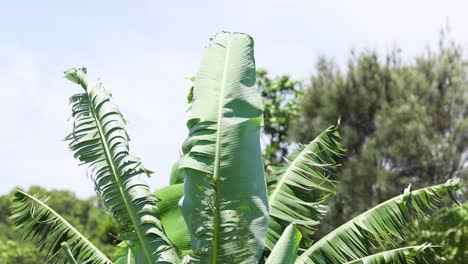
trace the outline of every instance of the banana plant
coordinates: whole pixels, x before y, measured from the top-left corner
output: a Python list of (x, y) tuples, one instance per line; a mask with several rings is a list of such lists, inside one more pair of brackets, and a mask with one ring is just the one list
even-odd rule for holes
[(187, 124), (189, 131), (182, 148), (183, 155), (173, 168), (170, 184), (152, 194), (146, 180), (152, 172), (144, 167), (141, 160), (129, 152), (129, 138), (125, 128), (126, 122), (109, 93), (100, 82), (92, 87), (88, 85), (85, 68), (72, 69), (65, 72), (65, 78), (79, 85), (83, 90), (70, 98), (74, 128), (66, 138), (75, 158), (88, 167), (87, 172), (94, 181), (95, 189), (108, 212), (122, 228), (115, 256), (106, 256), (83, 234), (47, 205), (46, 199), (19, 190), (15, 193), (11, 218), (24, 238), (33, 240), (40, 249), (48, 252), (47, 263), (211, 263), (435, 263), (440, 260), (436, 253), (436, 247), (427, 243), (417, 246), (398, 247), (396, 243), (415, 230), (411, 229), (412, 218), (423, 218), (430, 213), (444, 194), (454, 198), (454, 193), (463, 187), (459, 179), (453, 179), (442, 184), (417, 190), (406, 189), (402, 194), (364, 212), (317, 241), (313, 241), (312, 236), (327, 210), (327, 199), (336, 193), (336, 170), (345, 151), (342, 145), (337, 125), (329, 127), (308, 144), (300, 146), (280, 167), (272, 168), (265, 174), (261, 153), (260, 130), (262, 123), (262, 100), (257, 89), (252, 37), (244, 34), (223, 32), (215, 36), (206, 51), (196, 78), (191, 101), (191, 115)]

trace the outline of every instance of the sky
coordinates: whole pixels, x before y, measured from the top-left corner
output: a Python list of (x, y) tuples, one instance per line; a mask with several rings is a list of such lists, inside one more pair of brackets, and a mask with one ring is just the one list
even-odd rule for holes
[(69, 96), (80, 92), (80, 88), (63, 78), (63, 72), (69, 68), (87, 66), (90, 84), (101, 80), (106, 88), (112, 92), (116, 103), (129, 121), (128, 130), (131, 137), (130, 147), (133, 154), (140, 157), (147, 168), (157, 172), (149, 181), (151, 189), (163, 187), (168, 183), (171, 166), (178, 159), (180, 146), (187, 134), (186, 121), (188, 117), (186, 95), (191, 84), (186, 78), (195, 75), (205, 48), (214, 34), (221, 31), (246, 32), (254, 37), (257, 67), (267, 68), (273, 76), (286, 73), (296, 79), (307, 80), (319, 56), (324, 55), (335, 60), (340, 65), (344, 65), (352, 49), (371, 48), (382, 54), (396, 47), (401, 47), (406, 61), (422, 53), (427, 45), (433, 46), (437, 44), (440, 29), (449, 23), (451, 37), (464, 48), (468, 49), (468, 3), (464, 1), (418, 1), (383, 0), (375, 1), (352, 0), (333, 1), (298, 0), (174, 1), (87, 1), (12, 1), (0, 0), (0, 87), (1, 95), (0, 110), (2, 147), (0, 147), (0, 195), (7, 193), (15, 187), (27, 188), (32, 185), (40, 185), (49, 189), (70, 189), (83, 199), (94, 194), (92, 181), (86, 176), (86, 166), (79, 166), (63, 139), (71, 130)]

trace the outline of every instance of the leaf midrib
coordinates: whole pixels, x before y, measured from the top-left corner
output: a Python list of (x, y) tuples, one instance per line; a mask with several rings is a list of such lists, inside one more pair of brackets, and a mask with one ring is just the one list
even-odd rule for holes
[(140, 241), (143, 250), (148, 263), (152, 262), (152, 256), (147, 247), (142, 232), (139, 227), (138, 223), (136, 219), (136, 213), (132, 206), (130, 206), (128, 194), (123, 190), (123, 185), (117, 173), (117, 169), (112, 158), (111, 152), (107, 140), (108, 140), (103, 130), (101, 122), (97, 116), (95, 110), (93, 101), (89, 92), (86, 90), (89, 100), (90, 105), (91, 113), (96, 123), (96, 126), (100, 135), (100, 138), (104, 148), (105, 152), (106, 159), (110, 167), (118, 188), (128, 212), (132, 222), (139, 241)]
[[(407, 250), (417, 250), (422, 245), (418, 245), (416, 246), (409, 246), (395, 249), (379, 252), (375, 254), (370, 255), (354, 260), (344, 263), (345, 264), (350, 264), (357, 263), (362, 260), (373, 256), (385, 254), (383, 253), (390, 253)], [(403, 254), (405, 254), (405, 256), (411, 252), (406, 253), (406, 255), (403, 251)], [(435, 246), (434, 246), (430, 246), (428, 247), (435, 248)]]
[[(298, 257), (298, 261), (305, 257), (309, 258), (309, 254), (311, 253), (318, 247), (329, 241), (328, 238), (333, 237), (342, 230), (347, 228), (349, 224), (371, 212), (392, 202), (396, 202), (398, 199), (402, 199), (405, 194), (401, 194), (376, 206), (371, 208), (355, 217), (340, 226), (320, 239), (302, 254)], [(420, 189), (413, 191), (411, 191), (411, 195), (416, 195), (421, 192), (429, 190), (429, 189), (438, 190), (446, 185), (445, 183)], [(300, 263), (299, 261), (295, 263)]]
[(215, 185), (214, 210), (214, 221), (213, 244), (213, 253), (211, 261), (212, 264), (216, 264), (217, 262), (218, 251), (219, 229), (220, 220), (219, 211), (218, 189), (219, 185), (220, 154), (221, 136), (221, 124), (223, 112), (224, 102), (224, 95), (226, 84), (227, 74), (227, 70), (230, 52), (231, 38), (230, 34), (229, 34), (226, 46), (225, 56), (224, 57), (225, 61), (224, 62), (223, 75), (221, 83), (218, 106), (217, 129), (217, 134), (215, 154), (215, 163), (214, 172), (213, 176)]

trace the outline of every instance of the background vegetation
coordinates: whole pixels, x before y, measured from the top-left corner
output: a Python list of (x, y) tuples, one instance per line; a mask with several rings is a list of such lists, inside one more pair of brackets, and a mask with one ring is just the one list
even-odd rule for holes
[[(286, 75), (271, 79), (263, 71), (259, 71), (259, 81), (265, 100), (265, 124), (264, 133), (268, 138), (264, 156), (273, 165), (279, 162), (278, 158), (294, 149), (295, 143), (307, 143), (330, 124), (340, 118), (343, 143), (347, 150), (338, 179), (337, 197), (331, 201), (331, 208), (316, 235), (318, 239), (346, 221), (369, 208), (398, 194), (411, 182), (415, 188), (427, 186), (455, 177), (468, 178), (468, 61), (463, 57), (463, 49), (454, 42), (448, 41), (443, 30), (436, 50), (427, 49), (418, 57), (405, 61), (400, 50), (394, 50), (382, 57), (372, 50), (352, 51), (346, 67), (341, 68), (330, 59), (322, 57), (316, 65), (310, 79), (302, 84)], [(464, 263), (468, 256), (468, 251), (465, 247), (468, 221), (467, 202), (460, 207), (456, 206), (436, 212), (436, 216), (426, 225), (418, 225), (423, 237), (412, 237), (411, 245), (424, 240), (444, 246), (443, 253), (451, 263)]]
[[(110, 217), (106, 213), (100, 202), (94, 197), (85, 200), (79, 199), (70, 191), (56, 190), (46, 190), (38, 186), (33, 186), (27, 191), (33, 194), (37, 194), (41, 197), (50, 197), (47, 202), (52, 207), (72, 224), (88, 236), (88, 238), (106, 254), (110, 256), (114, 254), (115, 247), (114, 246), (117, 242), (116, 236), (119, 232), (118, 225), (112, 221)], [(22, 240), (18, 232), (14, 232), (13, 225), (9, 219), (9, 213), (12, 200), (12, 193), (0, 197), (0, 263), (4, 264), (19, 263), (17, 264), (36, 263), (44, 263), (44, 254), (38, 251), (31, 242)]]
[[(264, 98), (265, 114), (263, 141), (265, 146), (264, 157), (268, 160), (266, 167), (281, 163), (280, 157), (292, 151), (298, 143), (306, 143), (339, 118), (341, 123), (341, 132), (347, 152), (339, 176), (338, 194), (324, 223), (329, 223), (315, 235), (319, 238), (358, 213), (401, 192), (412, 181), (416, 188), (431, 185), (453, 177), (467, 178), (468, 147), (468, 61), (464, 59), (462, 49), (454, 43), (447, 42), (442, 35), (437, 50), (426, 50), (420, 57), (404, 61), (399, 50), (395, 50), (384, 56), (380, 56), (372, 50), (352, 51), (346, 67), (341, 67), (325, 56), (319, 60), (309, 80), (304, 82), (296, 80), (287, 75), (271, 77), (266, 70), (258, 70), (258, 82)], [(51, 197), (48, 204), (84, 233), (107, 254), (112, 256), (118, 227), (103, 213), (104, 209), (95, 197), (84, 200), (78, 199), (70, 191), (46, 190), (38, 186), (33, 186), (27, 192)], [(410, 245), (427, 241), (443, 246), (443, 253), (450, 263), (465, 263), (468, 253), (465, 245), (468, 217), (468, 203), (436, 211), (435, 217), (427, 224), (415, 223), (423, 236), (411, 237)], [(22, 241), (14, 231), (8, 217), (11, 195), (0, 196), (0, 263), (42, 263), (43, 256), (28, 241)]]

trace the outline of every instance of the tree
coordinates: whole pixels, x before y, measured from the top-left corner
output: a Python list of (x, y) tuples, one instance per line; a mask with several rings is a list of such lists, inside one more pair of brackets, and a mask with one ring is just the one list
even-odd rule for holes
[(340, 185), (336, 201), (327, 220), (331, 228), (339, 225), (359, 211), (370, 207), (399, 193), (401, 186), (407, 185), (411, 182), (418, 187), (428, 185), (454, 177), (466, 177), (468, 173), (467, 167), (468, 157), (468, 93), (467, 62), (463, 58), (461, 48), (453, 43), (448, 43), (442, 34), (438, 50), (434, 52), (429, 49), (413, 61), (404, 63), (398, 50), (393, 51), (382, 61), (375, 52), (367, 50), (357, 54), (353, 52), (346, 69), (342, 71), (332, 62), (324, 58), (320, 60), (306, 90), (301, 109), (301, 118), (297, 119), (291, 130), (292, 136), (300, 142), (307, 142), (319, 131), (335, 120), (340, 117), (345, 146), (348, 150), (344, 165), (340, 171)]
[[(446, 194), (451, 195), (462, 187), (458, 179), (449, 180), (445, 183), (413, 191), (409, 188), (401, 195), (376, 206), (351, 220), (327, 235), (324, 239), (312, 243), (311, 237), (326, 209), (324, 202), (335, 190), (335, 182), (330, 180), (344, 152), (337, 126), (331, 126), (306, 145), (302, 146), (271, 176), (267, 188), (260, 148), (260, 126), (262, 122), (262, 103), (256, 85), (252, 38), (242, 33), (223, 33), (216, 35), (211, 46), (207, 48), (196, 79), (191, 114), (188, 124), (189, 135), (182, 148), (184, 154), (177, 163), (172, 179), (178, 179), (180, 170), (184, 175), (184, 182), (170, 185), (151, 195), (145, 179), (151, 172), (146, 169), (138, 158), (130, 154), (124, 118), (101, 83), (89, 88), (84, 68), (67, 70), (65, 77), (81, 86), (85, 91), (70, 98), (74, 123), (73, 131), (67, 138), (76, 158), (88, 165), (98, 194), (106, 208), (123, 229), (118, 237), (124, 241), (119, 244), (117, 263), (254, 263), (366, 263), (370, 261), (393, 263), (396, 259), (424, 263), (436, 260), (433, 246), (427, 245), (388, 249), (388, 244), (411, 233), (411, 219), (431, 211), (437, 201)], [(50, 262), (68, 261), (68, 263), (111, 263), (110, 259), (85, 236), (37, 196), (18, 190), (13, 201), (12, 219), (26, 238), (37, 239), (38, 248), (49, 250)]]
[(8, 264), (13, 263), (18, 264), (41, 263), (41, 258), (38, 254), (37, 250), (33, 247), (26, 246), (28, 247), (19, 246), (16, 241), (10, 240), (4, 241), (0, 240), (0, 264)]
[(294, 80), (288, 75), (284, 74), (275, 78), (270, 78), (266, 69), (259, 69), (257, 72), (257, 84), (261, 92), (264, 104), (264, 123), (262, 133), (262, 137), (265, 148), (263, 152), (263, 157), (265, 162), (265, 166), (274, 165), (280, 165), (282, 157), (290, 153), (291, 146), (288, 141), (288, 131), (290, 128), (290, 121), (298, 117), (299, 113), (299, 102), (302, 96), (302, 82)]

